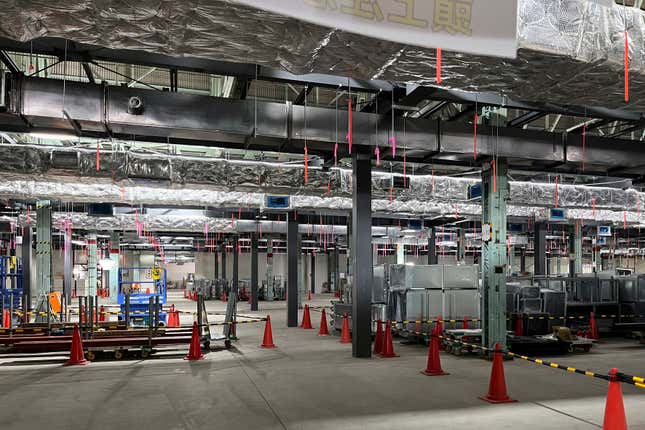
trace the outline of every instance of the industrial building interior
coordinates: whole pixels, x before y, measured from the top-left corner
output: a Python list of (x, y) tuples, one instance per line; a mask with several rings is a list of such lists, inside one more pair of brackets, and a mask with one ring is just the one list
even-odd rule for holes
[(233, 0), (109, 2), (4, 2), (0, 14), (0, 429), (107, 429), (135, 426), (162, 429), (424, 429), (428, 428), (645, 429), (645, 231), (645, 150), (645, 3), (641, 0)]

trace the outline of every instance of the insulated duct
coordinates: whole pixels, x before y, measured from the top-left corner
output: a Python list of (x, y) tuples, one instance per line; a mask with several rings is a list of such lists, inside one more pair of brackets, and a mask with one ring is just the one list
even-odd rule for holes
[[(97, 178), (87, 178), (81, 182), (77, 178), (71, 177), (24, 176), (2, 174), (0, 178), (0, 198), (15, 199), (30, 201), (46, 199), (64, 202), (87, 203), (109, 203), (131, 205), (169, 206), (174, 207), (183, 206), (213, 208), (248, 208), (263, 209), (266, 195), (261, 193), (232, 192), (220, 191), (208, 186), (173, 185), (146, 183), (142, 184), (125, 181), (119, 183)], [(399, 216), (422, 217), (453, 217), (457, 219), (468, 217), (481, 218), (481, 206), (478, 202), (446, 201), (431, 198), (423, 200), (393, 200), (376, 198), (371, 201), (374, 214), (394, 214)], [(566, 212), (569, 219), (582, 219), (592, 221), (637, 224), (645, 223), (645, 216), (639, 211), (613, 210), (598, 208), (570, 209)], [(292, 210), (323, 210), (328, 212), (341, 211), (349, 212), (352, 208), (352, 199), (348, 197), (333, 196), (329, 197), (298, 195), (292, 195), (290, 201)], [(548, 211), (546, 207), (508, 205), (508, 215), (512, 216), (542, 220), (548, 218)]]
[[(0, 145), (0, 171), (27, 174), (43, 174), (37, 178), (24, 175), (0, 175), (4, 180), (0, 187), (16, 189), (21, 197), (28, 200), (38, 199), (48, 191), (37, 188), (41, 181), (57, 186), (58, 200), (68, 201), (140, 204), (159, 204), (162, 199), (182, 205), (224, 207), (233, 201), (243, 201), (237, 193), (243, 193), (248, 200), (239, 206), (260, 205), (263, 198), (259, 193), (288, 194), (304, 199), (303, 205), (312, 205), (316, 196), (324, 195), (325, 200), (336, 197), (346, 198), (351, 196), (352, 170), (332, 168), (327, 171), (310, 166), (309, 182), (305, 187), (303, 166), (253, 161), (229, 160), (214, 158), (144, 154), (127, 151), (102, 151), (101, 156), (101, 171), (95, 168), (96, 154), (94, 150), (26, 145)], [(393, 188), (393, 205), (410, 206), (405, 202), (467, 203), (468, 188), (482, 181), (476, 179), (426, 175), (406, 175), (407, 188)], [(631, 189), (576, 185), (558, 185), (557, 190), (557, 206), (565, 208), (590, 208), (635, 211), (645, 210), (645, 194)], [(510, 204), (519, 207), (529, 206), (548, 207), (556, 206), (556, 184), (510, 181)], [(402, 175), (375, 171), (372, 175), (372, 195), (375, 200), (388, 200), (395, 176), (402, 183)], [(95, 196), (90, 190), (86, 195), (73, 193), (83, 190), (86, 183), (102, 187)], [(217, 194), (209, 197), (182, 191), (201, 188)], [(161, 189), (169, 186), (169, 194), (163, 197)], [(146, 203), (152, 194), (156, 203)], [(222, 192), (234, 196), (233, 200), (227, 198)], [(121, 182), (107, 182), (108, 177)], [(1, 193), (9, 197), (9, 190)], [(17, 180), (15, 187), (9, 183)], [(54, 176), (63, 173), (70, 176)], [(30, 184), (23, 188), (22, 183)]]
[[(375, 78), (393, 81), (431, 85), (435, 83), (435, 51), (387, 42), (327, 28), (240, 5), (228, 0), (193, 0), (178, 2), (155, 0), (139, 0), (134, 6), (126, 2), (99, 2), (83, 0), (71, 0), (63, 3), (32, 1), (8, 2), (0, 11), (0, 35), (19, 41), (27, 41), (43, 37), (67, 38), (77, 42), (117, 49), (139, 50), (181, 57), (197, 57), (236, 62), (242, 58), (248, 63), (286, 69), (297, 74), (316, 72), (330, 74), (346, 74), (365, 79)], [(506, 95), (515, 99), (595, 106), (624, 107), (622, 78), (624, 31), (628, 31), (630, 42), (631, 100), (629, 108), (641, 109), (645, 108), (645, 21), (641, 10), (613, 5), (609, 7), (588, 0), (518, 0), (518, 58), (512, 61), (443, 51), (443, 85), (467, 91), (482, 91)], [(603, 91), (588, 91), (596, 87)]]

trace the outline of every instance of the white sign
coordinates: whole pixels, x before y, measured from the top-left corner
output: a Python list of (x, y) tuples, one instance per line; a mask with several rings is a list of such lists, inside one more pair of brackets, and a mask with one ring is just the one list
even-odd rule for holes
[(510, 58), (515, 58), (517, 53), (517, 0), (233, 0), (239, 3), (323, 26), (390, 41), (429, 48), (440, 48), (452, 51)]

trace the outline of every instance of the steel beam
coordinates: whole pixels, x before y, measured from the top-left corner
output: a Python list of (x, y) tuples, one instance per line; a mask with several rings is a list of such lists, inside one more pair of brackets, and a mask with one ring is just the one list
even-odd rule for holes
[(352, 247), (351, 251), (353, 280), (352, 285), (352, 352), (354, 357), (367, 358), (371, 357), (371, 319), (373, 264), (372, 260), (371, 207), (371, 157), (369, 153), (363, 153), (356, 151), (353, 155), (353, 198), (352, 221)]
[(8, 53), (3, 50), (0, 50), (0, 60), (7, 68), (11, 73), (17, 74), (21, 73), (20, 70)]
[(299, 276), (298, 267), (298, 262), (300, 254), (299, 243), (298, 222), (293, 213), (291, 212), (287, 214), (288, 221), (287, 224), (287, 310), (287, 323), (288, 327), (298, 327), (298, 280)]
[(545, 112), (528, 112), (515, 118), (507, 122), (507, 127), (521, 127), (545, 116), (549, 114)]
[(251, 236), (251, 311), (258, 311), (258, 297), (259, 287), (258, 282), (259, 278), (258, 249), (258, 233), (252, 233)]
[(494, 161), (494, 165), (486, 164), (482, 172), (482, 225), (489, 225), (491, 232), (490, 240), (482, 242), (482, 323), (483, 345), (492, 349), (498, 342), (504, 350), (506, 346), (506, 292), (507, 258), (506, 203), (509, 192), (507, 173), (508, 169), (505, 159), (499, 158)]

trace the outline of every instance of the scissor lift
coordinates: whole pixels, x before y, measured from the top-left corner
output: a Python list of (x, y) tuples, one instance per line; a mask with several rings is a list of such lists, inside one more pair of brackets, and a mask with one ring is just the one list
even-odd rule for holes
[[(167, 300), (167, 276), (166, 269), (157, 267), (124, 267), (118, 269), (118, 292), (117, 301), (120, 306), (119, 320), (125, 320), (128, 325), (141, 326), (147, 326), (150, 318), (158, 318), (160, 325), (165, 325), (167, 321), (167, 313), (162, 309)], [(134, 279), (135, 270), (140, 274), (150, 274), (149, 279), (145, 276), (138, 280)]]

